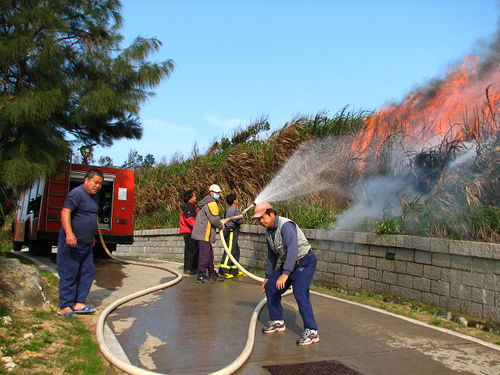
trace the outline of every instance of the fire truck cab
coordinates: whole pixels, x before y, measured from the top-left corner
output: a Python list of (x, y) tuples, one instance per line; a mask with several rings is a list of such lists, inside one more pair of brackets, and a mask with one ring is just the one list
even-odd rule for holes
[[(96, 167), (79, 164), (61, 164), (57, 174), (46, 179), (42, 178), (20, 196), (17, 203), (16, 217), (13, 223), (13, 250), (20, 251), (23, 245), (28, 246), (30, 253), (34, 255), (43, 255), (50, 254), (53, 246), (57, 246), (58, 234), (61, 227), (60, 214), (66, 197), (70, 190), (82, 184), (87, 170), (94, 168), (101, 170), (104, 175), (103, 186), (98, 194), (99, 204), (98, 222), (107, 248), (111, 251), (115, 250), (117, 244), (133, 244), (134, 198), (134, 171), (132, 170), (109, 167)], [(105, 252), (96, 232), (96, 246), (93, 251), (98, 254)]]

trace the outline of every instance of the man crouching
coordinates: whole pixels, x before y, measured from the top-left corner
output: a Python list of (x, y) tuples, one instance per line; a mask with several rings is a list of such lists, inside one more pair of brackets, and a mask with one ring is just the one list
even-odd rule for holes
[(309, 288), (312, 281), (316, 266), (316, 257), (304, 234), (294, 222), (287, 218), (278, 216), (276, 212), (270, 204), (266, 202), (256, 204), (253, 218), (257, 218), (262, 226), (267, 228), (266, 235), (268, 250), (267, 267), (265, 273), (265, 279), (261, 285), (262, 292), (266, 294), (269, 314), (271, 319), (266, 326), (262, 329), (263, 333), (271, 333), (285, 331), (281, 301), (281, 295), (292, 285), (293, 293), (299, 307), (299, 311), (304, 324), (304, 332), (296, 343), (302, 346), (311, 344), (319, 341), (318, 328), (314, 318), (312, 307), (310, 300)]

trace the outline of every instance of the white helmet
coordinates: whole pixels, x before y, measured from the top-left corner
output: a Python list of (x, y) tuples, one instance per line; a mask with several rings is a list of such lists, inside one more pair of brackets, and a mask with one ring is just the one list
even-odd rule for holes
[(212, 184), (209, 188), (209, 191), (215, 192), (217, 193), (219, 193), (223, 190), (219, 187), (220, 186), (216, 184)]

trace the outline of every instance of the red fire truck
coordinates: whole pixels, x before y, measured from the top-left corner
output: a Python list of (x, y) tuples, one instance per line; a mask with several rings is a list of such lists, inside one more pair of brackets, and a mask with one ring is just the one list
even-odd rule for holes
[[(60, 215), (66, 197), (69, 191), (83, 183), (86, 172), (92, 168), (97, 168), (104, 173), (104, 181), (99, 194), (99, 205), (98, 220), (107, 248), (111, 251), (115, 250), (117, 244), (133, 244), (134, 198), (134, 171), (130, 170), (111, 167), (95, 167), (79, 164), (61, 164), (57, 174), (46, 179), (42, 178), (20, 196), (16, 207), (16, 218), (13, 223), (13, 250), (20, 251), (23, 245), (28, 246), (30, 253), (34, 255), (45, 255), (51, 253), (52, 246), (57, 245), (58, 235), (61, 226)], [(103, 253), (103, 247), (96, 232), (96, 246), (93, 251), (97, 254)]]

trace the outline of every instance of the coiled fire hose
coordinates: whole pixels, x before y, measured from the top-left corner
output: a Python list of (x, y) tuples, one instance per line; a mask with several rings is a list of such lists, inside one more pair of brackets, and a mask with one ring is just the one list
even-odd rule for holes
[[(148, 370), (135, 366), (120, 359), (115, 356), (106, 344), (104, 340), (104, 329), (105, 321), (108, 315), (119, 306), (129, 301), (147, 294), (167, 288), (176, 284), (182, 280), (182, 273), (164, 266), (155, 264), (150, 264), (134, 261), (122, 260), (112, 255), (105, 243), (99, 225), (98, 226), (98, 232), (101, 243), (105, 251), (110, 258), (120, 263), (144, 266), (161, 269), (176, 275), (176, 278), (166, 283), (142, 290), (119, 299), (107, 307), (100, 315), (97, 323), (96, 334), (98, 344), (101, 352), (110, 363), (129, 374), (136, 375), (143, 375), (147, 374), (151, 375), (160, 373)], [(233, 373), (239, 369), (247, 360), (250, 356), (253, 349), (255, 334), (255, 330), (259, 315), (267, 301), (265, 297), (258, 303), (253, 312), (249, 324), (246, 343), (244, 348), (240, 355), (231, 363), (227, 366), (217, 371), (211, 373), (211, 375), (228, 375)], [(232, 255), (226, 243), (223, 235), (223, 231), (220, 231), (220, 237), (224, 250), (233, 263), (243, 273), (259, 283), (263, 282), (264, 278), (256, 276), (245, 269)], [(225, 219), (227, 221), (235, 220), (243, 218), (248, 210), (254, 206), (252, 204), (239, 215)], [(283, 296), (291, 294), (291, 290), (283, 294)]]

